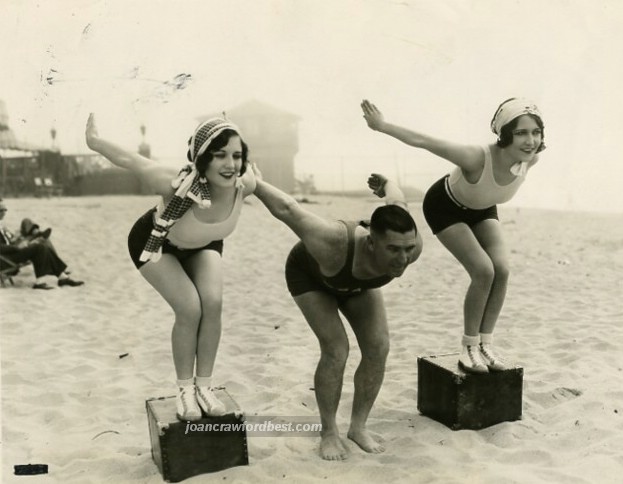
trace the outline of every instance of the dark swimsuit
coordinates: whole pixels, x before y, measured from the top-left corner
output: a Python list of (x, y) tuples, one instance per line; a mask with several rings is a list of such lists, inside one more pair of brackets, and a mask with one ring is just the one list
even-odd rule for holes
[[(147, 262), (140, 261), (140, 256), (144, 248), (148, 238), (153, 229), (153, 218), (156, 208), (152, 208), (139, 218), (130, 231), (128, 238), (128, 247), (131, 258), (137, 269)], [(165, 238), (162, 248), (162, 253), (172, 254), (181, 262), (200, 251), (208, 249), (217, 251), (222, 256), (223, 248), (223, 240), (214, 241), (203, 247), (198, 248), (186, 249), (179, 248), (172, 244)]]
[(426, 221), (432, 230), (433, 234), (437, 234), (449, 226), (459, 223), (464, 223), (471, 227), (480, 222), (487, 219), (494, 219), (498, 220), (498, 214), (496, 205), (483, 209), (471, 209), (459, 203), (453, 195), (448, 184), (448, 174), (431, 186), (425, 195), (422, 206)]
[(387, 275), (363, 280), (355, 278), (352, 273), (355, 244), (355, 228), (359, 225), (366, 227), (363, 222), (349, 222), (341, 221), (347, 227), (348, 241), (347, 256), (344, 266), (335, 276), (326, 276), (321, 273), (319, 265), (306, 248), (301, 240), (292, 248), (286, 261), (285, 272), (287, 287), (293, 297), (312, 291), (321, 291), (341, 298), (357, 295), (368, 289), (377, 288), (389, 283), (393, 278)]

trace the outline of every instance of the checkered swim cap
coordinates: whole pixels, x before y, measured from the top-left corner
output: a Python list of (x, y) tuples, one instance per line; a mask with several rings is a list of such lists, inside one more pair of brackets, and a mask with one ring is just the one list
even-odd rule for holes
[(223, 131), (227, 129), (231, 129), (240, 135), (240, 130), (236, 125), (229, 121), (222, 118), (212, 118), (199, 125), (189, 140), (188, 159), (193, 163), (195, 163), (198, 157), (206, 151), (212, 141)]

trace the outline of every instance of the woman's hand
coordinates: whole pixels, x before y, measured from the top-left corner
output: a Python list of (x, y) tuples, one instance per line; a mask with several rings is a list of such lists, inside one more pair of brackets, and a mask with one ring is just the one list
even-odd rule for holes
[(96, 151), (96, 144), (99, 139), (99, 135), (96, 126), (94, 113), (90, 113), (87, 122), (85, 133), (85, 138), (87, 146), (92, 150)]
[(384, 122), (384, 118), (383, 115), (377, 107), (373, 104), (367, 100), (362, 100), (361, 107), (363, 112), (363, 116), (367, 123), (368, 127), (376, 131), (380, 130)]
[(255, 175), (256, 180), (261, 181), (263, 180), (263, 176), (259, 168), (256, 163), (252, 162), (250, 162), (253, 174)]
[(372, 173), (369, 178), (367, 182), (369, 187), (373, 192), (376, 195), (381, 198), (385, 197), (386, 193), (385, 192), (385, 184), (387, 183), (388, 179), (384, 176), (380, 174), (376, 174)]

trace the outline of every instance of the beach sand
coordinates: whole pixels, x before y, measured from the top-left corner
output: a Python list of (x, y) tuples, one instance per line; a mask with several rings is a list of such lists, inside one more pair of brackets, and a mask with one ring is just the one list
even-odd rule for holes
[[(369, 456), (349, 441), (350, 457), (346, 462), (326, 462), (318, 457), (318, 437), (248, 437), (250, 464), (190, 479), (184, 482), (269, 483), (371, 482), (414, 483), (545, 483), (588, 484), (621, 482), (623, 466), (623, 214), (597, 214), (502, 208), (500, 212), (511, 254), (512, 272), (507, 300), (496, 331), (496, 341), (508, 360), (524, 368), (523, 419), (475, 431), (453, 431), (417, 411), (417, 357), (459, 351), (463, 297), (468, 282), (466, 274), (431, 234), (416, 203), (411, 207), (424, 239), (424, 254), (403, 276), (384, 288), (392, 344), (384, 384), (368, 423), (371, 430), (385, 438), (386, 453)], [(127, 255), (126, 236), (135, 219), (152, 205), (156, 197), (8, 198), (7, 225), (15, 228), (26, 215), (53, 229), (53, 241), (75, 277), (86, 281), (85, 287), (32, 291), (34, 275), (30, 266), (14, 278), (15, 286), (0, 289), (2, 358), (2, 463), (4, 483), (158, 483), (163, 481), (152, 459), (145, 407), (148, 398), (174, 394), (174, 374), (170, 351), (171, 310), (134, 268)], [(225, 243), (224, 262), (226, 270), (222, 338), (214, 376), (248, 414), (317, 418), (312, 376), (319, 353), (316, 340), (287, 292), (283, 275), (284, 261), (296, 237), (253, 197), (245, 207), (237, 230)], [(328, 218), (368, 217), (378, 200), (319, 196), (304, 207)], [(338, 417), (343, 432), (347, 430), (353, 393), (352, 378), (360, 353), (349, 327), (351, 350)], [(49, 474), (30, 478), (12, 475), (14, 464), (48, 463)]]

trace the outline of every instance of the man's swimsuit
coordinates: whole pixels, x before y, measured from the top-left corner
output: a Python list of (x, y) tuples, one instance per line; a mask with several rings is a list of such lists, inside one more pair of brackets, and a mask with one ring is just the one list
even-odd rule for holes
[(339, 272), (333, 276), (326, 276), (322, 274), (318, 263), (308, 251), (301, 240), (292, 248), (286, 261), (285, 272), (287, 287), (293, 297), (312, 291), (320, 291), (340, 297), (348, 297), (359, 294), (368, 289), (377, 288), (389, 283), (393, 278), (386, 275), (364, 280), (353, 277), (352, 270), (355, 248), (355, 228), (360, 225), (366, 227), (363, 222), (349, 222), (341, 221), (346, 226), (348, 238), (347, 253), (345, 264)]

